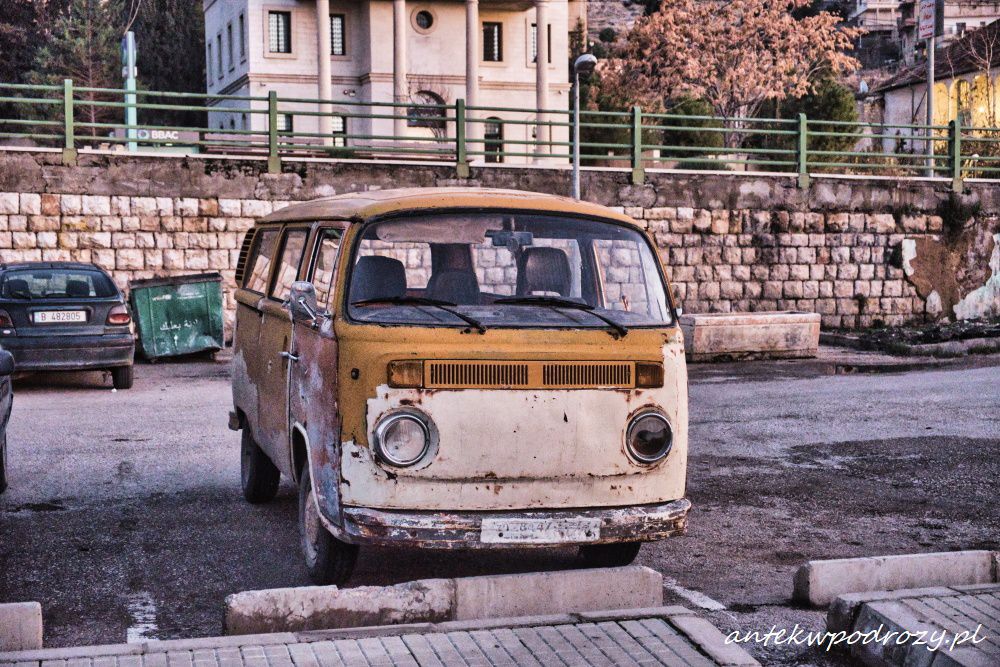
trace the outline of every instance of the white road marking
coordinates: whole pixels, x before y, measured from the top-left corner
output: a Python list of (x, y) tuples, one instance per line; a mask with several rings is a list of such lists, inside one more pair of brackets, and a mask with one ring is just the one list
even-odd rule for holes
[(700, 592), (685, 588), (677, 584), (676, 580), (671, 578), (664, 578), (664, 586), (673, 593), (704, 609), (712, 611), (726, 611), (726, 606), (719, 602)]
[(126, 638), (127, 643), (137, 643), (156, 638), (155, 634), (158, 629), (156, 622), (156, 604), (150, 593), (143, 591), (129, 595), (127, 603), (128, 611), (132, 619), (133, 624), (127, 629)]

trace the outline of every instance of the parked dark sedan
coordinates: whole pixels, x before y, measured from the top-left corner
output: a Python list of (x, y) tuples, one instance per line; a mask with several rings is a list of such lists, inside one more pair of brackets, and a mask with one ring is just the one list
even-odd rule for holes
[(14, 359), (8, 351), (0, 349), (0, 494), (7, 489), (6, 464), (7, 426), (11, 412), (13, 395), (11, 377), (14, 370)]
[(93, 264), (58, 262), (0, 264), (0, 344), (13, 355), (17, 371), (109, 370), (116, 389), (129, 389), (133, 382), (134, 335), (131, 316), (123, 296), (109, 275)]

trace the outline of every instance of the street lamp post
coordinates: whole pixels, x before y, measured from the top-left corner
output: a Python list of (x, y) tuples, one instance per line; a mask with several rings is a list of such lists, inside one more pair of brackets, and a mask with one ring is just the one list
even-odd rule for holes
[(592, 54), (583, 54), (576, 59), (573, 65), (573, 138), (572, 142), (573, 154), (572, 195), (574, 199), (580, 199), (580, 82), (581, 74), (588, 75), (594, 70), (598, 59)]

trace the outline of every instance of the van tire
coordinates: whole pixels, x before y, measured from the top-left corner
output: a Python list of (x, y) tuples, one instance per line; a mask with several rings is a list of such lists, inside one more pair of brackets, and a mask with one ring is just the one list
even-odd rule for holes
[(317, 585), (342, 585), (348, 581), (354, 569), (358, 553), (358, 547), (338, 540), (328, 532), (321, 522), (312, 489), (311, 477), (307, 464), (300, 473), (299, 488), (299, 525), (300, 543), (310, 579)]
[(244, 426), (241, 433), (241, 484), (244, 497), (249, 503), (258, 504), (269, 502), (276, 496), (280, 481), (280, 472), (255, 441), (248, 427)]
[(132, 388), (134, 380), (134, 369), (133, 365), (111, 368), (111, 372), (113, 387), (117, 390), (126, 390)]
[(589, 568), (620, 567), (630, 565), (636, 558), (642, 545), (641, 541), (624, 543), (585, 545), (580, 547), (578, 560), (582, 567)]
[(7, 489), (6, 468), (6, 452), (7, 438), (5, 432), (3, 436), (0, 440), (0, 495)]

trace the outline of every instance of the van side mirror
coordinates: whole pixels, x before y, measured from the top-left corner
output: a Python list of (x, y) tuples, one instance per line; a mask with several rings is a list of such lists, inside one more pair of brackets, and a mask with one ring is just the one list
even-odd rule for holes
[(13, 356), (9, 351), (4, 350), (0, 350), (0, 377), (13, 375), (15, 368), (15, 364)]
[(319, 311), (315, 289), (312, 283), (304, 281), (297, 281), (292, 284), (289, 299), (287, 304), (291, 314), (293, 321), (310, 321), (314, 323), (319, 319)]

